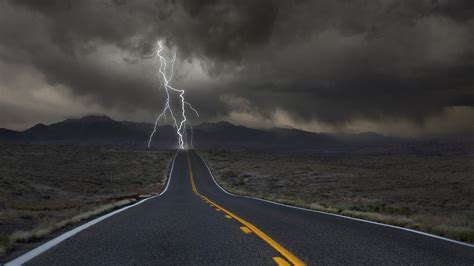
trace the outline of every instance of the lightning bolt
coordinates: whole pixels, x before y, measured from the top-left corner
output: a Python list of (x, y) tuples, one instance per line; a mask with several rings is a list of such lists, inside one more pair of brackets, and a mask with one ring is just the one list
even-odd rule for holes
[[(184, 149), (189, 147), (187, 141), (188, 140), (186, 126), (189, 126), (191, 130), (191, 147), (193, 144), (193, 136), (192, 127), (187, 118), (186, 113), (186, 109), (191, 109), (199, 118), (199, 113), (190, 103), (186, 101), (184, 96), (185, 90), (176, 88), (170, 85), (170, 81), (172, 80), (174, 72), (174, 64), (176, 60), (176, 50), (174, 50), (173, 55), (168, 65), (167, 59), (161, 54), (163, 50), (162, 40), (158, 40), (156, 44), (154, 51), (149, 57), (154, 57), (155, 59), (160, 61), (160, 65), (158, 69), (157, 75), (160, 81), (160, 89), (164, 87), (166, 98), (165, 105), (161, 112), (157, 117), (154, 124), (154, 128), (149, 138), (148, 144), (148, 148), (150, 148), (153, 137), (157, 131), (159, 122), (163, 117), (166, 122), (167, 114), (171, 117), (173, 125), (176, 130), (176, 133), (178, 137), (178, 145), (179, 149)], [(173, 95), (178, 95), (180, 102), (180, 106), (181, 116), (177, 117), (174, 113), (170, 101)]]

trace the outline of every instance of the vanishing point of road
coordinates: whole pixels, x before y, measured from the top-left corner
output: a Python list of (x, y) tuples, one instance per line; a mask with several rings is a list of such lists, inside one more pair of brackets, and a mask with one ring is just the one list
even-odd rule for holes
[(206, 164), (194, 150), (178, 152), (172, 164), (165, 192), (159, 196), (151, 198), (96, 221), (90, 226), (58, 241), (52, 240), (16, 259), (10, 264), (45, 265), (305, 265), (362, 265), (474, 265), (474, 247), (396, 228), (315, 212), (298, 209), (254, 199), (230, 195), (216, 184)]

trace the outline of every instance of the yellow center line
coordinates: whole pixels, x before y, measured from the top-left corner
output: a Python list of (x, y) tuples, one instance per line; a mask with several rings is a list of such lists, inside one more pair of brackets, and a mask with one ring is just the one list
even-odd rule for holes
[(251, 234), (252, 231), (248, 228), (244, 226), (241, 226), (240, 229), (246, 234)]
[[(252, 233), (253, 232), (260, 238), (281, 254), (283, 256), (290, 262), (294, 265), (307, 265), (287, 249), (280, 244), (255, 226), (249, 222), (240, 217), (224, 208), (198, 192), (195, 184), (190, 158), (188, 151), (186, 152), (188, 163), (189, 176), (193, 192), (200, 197), (205, 199), (205, 200), (213, 205), (217, 208), (221, 210), (229, 216), (233, 218), (249, 229)], [(277, 263), (282, 262), (281, 260), (286, 261), (278, 257), (273, 258)], [(280, 260), (275, 260), (275, 258), (279, 258)]]
[(290, 266), (290, 264), (284, 259), (280, 257), (273, 257), (273, 259), (277, 264), (279, 266)]

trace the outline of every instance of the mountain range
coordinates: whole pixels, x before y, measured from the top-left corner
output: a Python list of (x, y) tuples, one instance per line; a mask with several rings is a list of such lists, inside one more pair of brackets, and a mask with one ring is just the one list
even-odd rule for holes
[[(204, 123), (193, 126), (192, 131), (189, 127), (187, 131), (189, 143), (192, 135), (194, 147), (198, 149), (242, 149), (265, 150), (300, 151), (330, 152), (378, 149), (381, 147), (399, 150), (402, 147), (411, 147), (415, 142), (419, 148), (420, 141), (383, 136), (372, 132), (355, 134), (336, 134), (316, 133), (288, 128), (254, 129), (226, 122), (219, 122), (215, 123)], [(69, 119), (49, 125), (38, 124), (24, 131), (17, 131), (0, 128), (0, 143), (45, 144), (59, 144), (92, 145), (141, 148), (146, 148), (150, 134), (153, 130), (153, 124), (122, 121), (116, 121), (106, 116), (87, 116), (79, 119)], [(173, 149), (177, 147), (177, 139), (174, 127), (166, 125), (158, 127), (152, 141), (152, 149)], [(423, 142), (425, 146), (439, 146), (439, 142), (435, 143), (431, 140)]]

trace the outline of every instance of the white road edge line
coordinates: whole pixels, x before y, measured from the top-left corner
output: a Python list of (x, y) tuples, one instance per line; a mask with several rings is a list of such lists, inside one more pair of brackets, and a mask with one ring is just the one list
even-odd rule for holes
[(177, 157), (178, 151), (177, 151), (173, 159), (165, 188), (160, 194), (144, 199), (138, 202), (133, 204), (114, 211), (97, 218), (86, 223), (62, 234), (59, 236), (47, 242), (24, 254), (5, 264), (5, 266), (13, 266), (22, 265), (27, 262), (67, 239), (88, 228), (114, 215), (141, 204), (150, 199), (161, 196), (166, 192), (169, 186), (173, 171), (176, 157)]
[(206, 166), (215, 184), (225, 193), (235, 197), (241, 197), (261, 201), (268, 203), (299, 210), (305, 211), (334, 216), (347, 219), (368, 223), (376, 225), (388, 227), (422, 235), (438, 239), (465, 246), (472, 248), (474, 248), (474, 244), (471, 244), (447, 238), (416, 230), (388, 224), (381, 223), (362, 219), (331, 213), (294, 206), (289, 205), (268, 200), (247, 196), (242, 196), (234, 194), (228, 191), (218, 184), (214, 176), (207, 163), (203, 160), (201, 155), (197, 154), (200, 159)]

